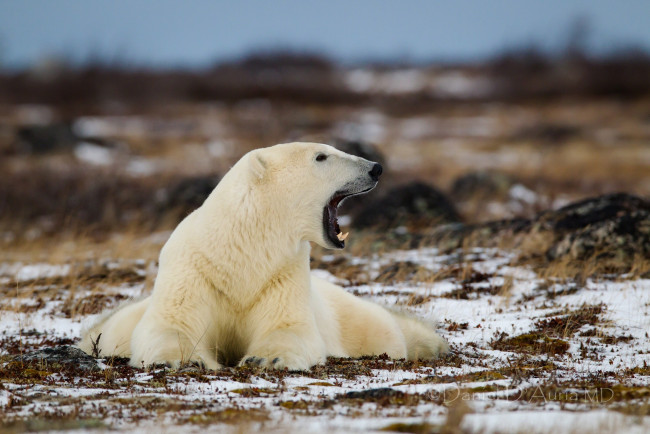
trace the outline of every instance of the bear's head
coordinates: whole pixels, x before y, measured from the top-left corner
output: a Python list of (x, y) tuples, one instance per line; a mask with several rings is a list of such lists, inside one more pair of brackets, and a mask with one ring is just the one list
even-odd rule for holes
[(347, 235), (341, 232), (337, 218), (338, 206), (348, 197), (368, 192), (375, 187), (382, 172), (382, 165), (340, 151), (328, 145), (316, 143), (287, 143), (252, 151), (247, 155), (250, 181), (255, 189), (260, 192), (265, 206), (274, 217), (282, 220), (280, 225), (302, 240), (311, 241), (327, 248), (344, 248)]

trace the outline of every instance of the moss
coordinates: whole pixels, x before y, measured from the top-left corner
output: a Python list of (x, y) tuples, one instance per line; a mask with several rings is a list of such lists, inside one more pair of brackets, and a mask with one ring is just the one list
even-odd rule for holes
[(453, 383), (459, 383), (480, 382), (507, 379), (501, 372), (493, 370), (487, 370), (485, 371), (480, 371), (454, 376), (447, 375), (439, 376), (429, 376), (421, 378), (406, 380), (393, 384), (393, 386), (396, 386), (412, 384), (425, 384), (432, 383), (436, 384)]
[(284, 408), (292, 410), (304, 410), (308, 409), (309, 405), (306, 401), (302, 400), (298, 400), (300, 401), (284, 401), (279, 403), (278, 405)]
[(640, 403), (624, 403), (619, 405), (615, 405), (613, 409), (617, 411), (626, 415), (641, 417), (650, 416), (650, 404), (646, 402)]
[(245, 388), (230, 390), (229, 392), (238, 394), (244, 397), (256, 397), (264, 395), (270, 395), (279, 393), (279, 390), (275, 389), (265, 388), (257, 388), (254, 387), (250, 388)]
[(106, 429), (107, 428), (103, 421), (96, 419), (49, 419), (34, 418), (27, 420), (18, 420), (5, 423), (0, 423), (0, 432), (7, 433), (39, 432), (43, 432), (81, 430)]
[(629, 402), (634, 405), (642, 401), (646, 403), (650, 396), (650, 387), (643, 385), (612, 384), (597, 378), (590, 378), (583, 381), (569, 381), (556, 384), (542, 384), (526, 388), (509, 396), (509, 400), (529, 402), (546, 402), (581, 403), (602, 406)]
[(436, 433), (440, 431), (441, 426), (424, 423), (395, 423), (386, 426), (380, 429), (380, 431), (407, 433), (421, 434)]
[(200, 424), (200, 425), (216, 423), (233, 423), (257, 421), (264, 421), (269, 419), (268, 414), (262, 411), (252, 409), (248, 410), (236, 408), (228, 408), (220, 411), (209, 411), (191, 416), (185, 421), (194, 424)]
[(499, 390), (500, 390), (499, 387), (493, 384), (487, 384), (489, 385), (480, 386), (467, 389), (462, 392), (475, 393), (482, 393), (493, 392)]
[(621, 336), (603, 335), (604, 336), (600, 336), (600, 338), (601, 342), (607, 345), (615, 345), (621, 342), (626, 343), (627, 343), (634, 339), (632, 336), (628, 336), (622, 335)]
[(535, 324), (538, 332), (557, 337), (571, 336), (585, 325), (595, 325), (601, 321), (600, 317), (604, 310), (604, 305), (591, 305), (585, 304), (577, 309), (554, 314), (546, 319), (539, 320)]
[(523, 352), (537, 354), (543, 354), (556, 355), (563, 354), (569, 349), (569, 343), (564, 340), (549, 337), (542, 333), (535, 332), (519, 335), (508, 339), (503, 333), (497, 340), (490, 343), (493, 349), (504, 351), (508, 351)]
[(45, 371), (34, 369), (29, 369), (29, 368), (24, 370), (22, 374), (23, 378), (28, 379), (42, 379), (52, 374), (52, 372)]
[(359, 404), (366, 402), (373, 402), (380, 406), (410, 406), (418, 404), (422, 399), (426, 399), (422, 395), (406, 393), (392, 388), (377, 388), (358, 391), (353, 391), (337, 395), (336, 398), (339, 402)]
[(613, 401), (626, 401), (631, 400), (646, 399), (650, 398), (650, 387), (646, 386), (630, 386), (620, 384), (611, 386), (611, 392)]
[(507, 378), (503, 374), (497, 371), (493, 371), (487, 370), (489, 371), (479, 371), (463, 375), (461, 378), (463, 382), (479, 382), (486, 381), (501, 380)]
[(643, 366), (637, 366), (626, 370), (626, 375), (635, 375), (650, 376), (650, 367), (644, 360), (644, 362)]

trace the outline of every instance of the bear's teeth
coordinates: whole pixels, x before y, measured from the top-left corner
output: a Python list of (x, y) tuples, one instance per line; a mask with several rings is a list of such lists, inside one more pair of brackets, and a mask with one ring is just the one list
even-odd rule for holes
[(343, 241), (348, 237), (349, 233), (350, 232), (347, 232), (344, 234), (341, 232), (337, 234), (337, 238), (341, 241)]

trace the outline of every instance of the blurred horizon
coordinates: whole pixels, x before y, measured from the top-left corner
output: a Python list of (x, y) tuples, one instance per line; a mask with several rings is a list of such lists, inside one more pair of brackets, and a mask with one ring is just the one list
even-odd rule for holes
[(650, 1), (629, 1), (624, 4), (603, 0), (587, 2), (567, 1), (534, 2), (530, 1), (503, 1), (496, 4), (473, 1), (435, 3), (415, 1), (391, 3), (362, 0), (350, 3), (337, 0), (326, 4), (294, 1), (273, 2), (248, 1), (233, 3), (194, 1), (189, 8), (186, 3), (164, 0), (153, 3), (139, 0), (82, 2), (71, 0), (52, 2), (28, 0), (0, 3), (0, 70), (13, 71), (31, 68), (45, 61), (57, 60), (73, 66), (96, 64), (141, 68), (182, 69), (205, 68), (221, 62), (236, 60), (252, 53), (280, 51), (318, 54), (338, 62), (351, 64), (369, 62), (424, 63), (465, 63), (480, 62), (510, 50), (533, 48), (548, 56), (557, 56), (573, 48), (591, 56), (606, 57), (632, 51), (642, 53), (650, 53)]

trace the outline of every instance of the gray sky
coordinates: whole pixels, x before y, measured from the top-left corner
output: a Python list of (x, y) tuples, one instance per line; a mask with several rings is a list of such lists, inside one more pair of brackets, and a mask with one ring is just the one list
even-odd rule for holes
[(487, 56), (502, 49), (533, 41), (548, 49), (557, 49), (565, 40), (570, 25), (579, 17), (586, 18), (590, 25), (589, 47), (600, 52), (631, 45), (650, 49), (650, 0), (472, 0), (407, 0), (395, 1), (373, 0), (265, 0), (211, 0), (55, 0), (0, 0), (0, 63), (7, 67), (22, 67), (46, 56), (63, 55), (74, 61), (81, 61), (92, 56), (151, 66), (203, 66), (215, 61), (240, 56), (252, 50), (280, 48), (322, 52), (336, 59), (348, 62), (370, 59), (429, 60), (470, 60)]

